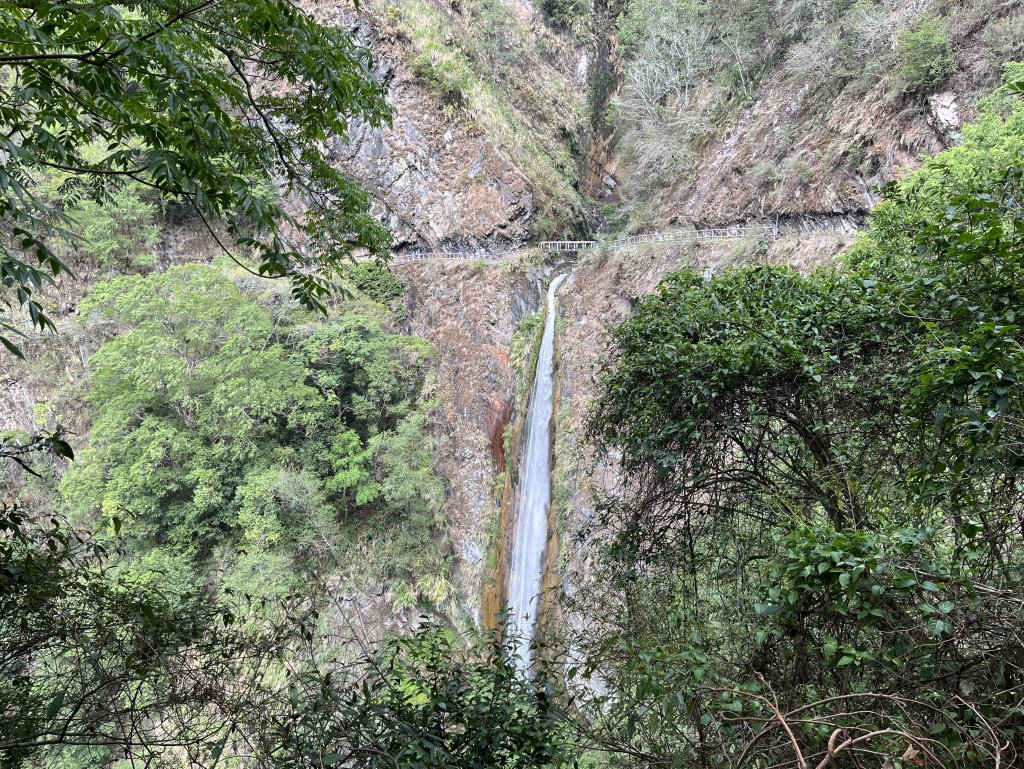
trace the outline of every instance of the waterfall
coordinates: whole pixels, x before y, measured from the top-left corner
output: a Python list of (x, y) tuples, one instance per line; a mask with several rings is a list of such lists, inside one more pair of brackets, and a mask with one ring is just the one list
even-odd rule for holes
[(516, 496), (516, 528), (511, 560), (508, 587), (511, 629), (518, 637), (518, 649), (521, 669), (525, 671), (530, 667), (530, 644), (534, 636), (548, 535), (548, 513), (551, 499), (550, 436), (553, 406), (553, 355), (556, 312), (555, 294), (565, 275), (553, 279), (548, 289), (546, 319), (536, 367), (536, 374), (530, 399), (525, 432), (525, 448), (520, 466), (518, 492)]

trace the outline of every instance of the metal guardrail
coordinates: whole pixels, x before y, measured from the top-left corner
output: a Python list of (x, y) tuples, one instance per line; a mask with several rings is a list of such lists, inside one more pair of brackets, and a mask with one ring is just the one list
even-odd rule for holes
[(585, 241), (543, 241), (538, 244), (539, 250), (543, 252), (578, 252), (592, 249), (598, 245), (597, 241), (587, 240)]
[(392, 266), (411, 263), (430, 261), (464, 261), (473, 262), (477, 261), (494, 262), (511, 259), (529, 253), (534, 248), (522, 248), (512, 250), (496, 252), (436, 252), (406, 253), (394, 258), (391, 262)]
[(776, 239), (779, 235), (778, 228), (770, 226), (743, 226), (738, 227), (674, 230), (666, 232), (647, 233), (608, 241), (603, 244), (596, 240), (543, 241), (532, 247), (495, 252), (429, 252), (404, 254), (391, 261), (392, 265), (429, 261), (475, 261), (494, 262), (508, 260), (536, 250), (547, 253), (578, 253), (592, 250), (602, 245), (615, 249), (646, 243), (677, 242), (695, 242), (704, 240), (745, 238), (758, 236), (769, 239)]
[(649, 233), (613, 240), (608, 243), (609, 248), (620, 248), (635, 244), (666, 242), (693, 242), (712, 239), (722, 239), (745, 238), (758, 236), (769, 239), (776, 239), (780, 233), (777, 228), (769, 226), (745, 226), (738, 227), (712, 228)]

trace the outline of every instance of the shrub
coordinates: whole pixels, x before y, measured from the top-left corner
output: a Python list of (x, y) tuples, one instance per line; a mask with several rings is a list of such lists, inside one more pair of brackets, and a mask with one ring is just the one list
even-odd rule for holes
[(467, 63), (460, 53), (450, 51), (437, 43), (431, 42), (411, 62), (414, 73), (423, 81), (430, 91), (445, 105), (451, 107), (460, 107), (465, 105), (468, 92), (472, 84), (472, 74)]
[(83, 200), (68, 213), (81, 230), (80, 252), (106, 266), (136, 267), (145, 269), (154, 267), (157, 261), (155, 249), (160, 239), (160, 228), (156, 221), (156, 205), (145, 199), (145, 192), (140, 184), (130, 184), (114, 193), (103, 204), (92, 200)]
[(387, 304), (395, 300), (400, 300), (404, 295), (404, 285), (387, 268), (375, 261), (357, 263), (348, 267), (345, 274), (358, 290), (367, 295), (370, 299), (383, 304)]
[(779, 181), (780, 177), (779, 170), (775, 163), (766, 160), (755, 166), (751, 173), (751, 177), (757, 187), (763, 188), (767, 188)]
[(796, 159), (790, 163), (788, 173), (797, 179), (800, 184), (810, 184), (814, 179), (814, 169), (809, 162), (803, 159)]
[(1024, 81), (1024, 61), (1008, 61), (1003, 66), (1003, 83), (1008, 86), (1010, 91), (1020, 94), (1021, 90), (1020, 84)]
[(868, 155), (866, 148), (859, 144), (852, 144), (844, 151), (842, 159), (842, 168), (853, 175), (861, 172)]
[(578, 34), (584, 30), (589, 19), (590, 11), (590, 3), (586, 0), (542, 0), (541, 6), (545, 14), (554, 26), (568, 29)]
[(1002, 86), (978, 100), (977, 109), (983, 116), (996, 117), (1007, 119), (1019, 120), (1020, 104), (1019, 94), (1024, 93), (1024, 62), (1006, 62), (1003, 66)]
[(511, 362), (513, 369), (519, 373), (519, 386), (517, 395), (521, 398), (525, 396), (534, 379), (537, 355), (543, 330), (543, 313), (537, 312), (526, 316), (521, 320), (519, 328), (513, 336), (511, 348)]
[(380, 483), (381, 495), (391, 509), (405, 513), (419, 525), (439, 524), (445, 489), (433, 472), (434, 453), (432, 440), (427, 432), (423, 413), (416, 413), (401, 421), (394, 430), (381, 433), (372, 437), (369, 442)]
[(795, 124), (791, 122), (787, 122), (778, 129), (776, 133), (774, 145), (772, 148), (772, 157), (777, 160), (786, 156), (795, 145), (797, 136), (797, 128)]
[(899, 38), (899, 55), (903, 63), (898, 74), (906, 91), (923, 91), (932, 89), (954, 72), (956, 68), (950, 36), (942, 20), (938, 18), (930, 18), (921, 23), (917, 29), (905, 31)]
[(1024, 12), (993, 23), (986, 27), (982, 35), (982, 40), (990, 50), (995, 65), (1010, 60), (1024, 58)]

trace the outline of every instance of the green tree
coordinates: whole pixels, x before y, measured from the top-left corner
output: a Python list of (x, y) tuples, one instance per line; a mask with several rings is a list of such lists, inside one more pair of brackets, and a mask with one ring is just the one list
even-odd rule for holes
[[(223, 224), (245, 262), (253, 257), (260, 275), (291, 278), (296, 298), (317, 308), (341, 259), (359, 248), (383, 257), (389, 237), (368, 213), (366, 194), (333, 168), (320, 150), (330, 136), (345, 136), (350, 121), (363, 120), (378, 126), (391, 116), (380, 86), (373, 78), (371, 58), (348, 31), (323, 26), (290, 0), (200, 1), (184, 5), (166, 0), (147, 0), (118, 4), (87, 0), (72, 3), (0, 2), (3, 81), (0, 97), (0, 270), (5, 309), (0, 318), (0, 341), (11, 353), (19, 353), (10, 336), (18, 331), (9, 314), (15, 304), (27, 307), (33, 325), (53, 329), (38, 292), (66, 267), (53, 245), (58, 239), (77, 239), (75, 220), (32, 192), (40, 175), (55, 171), (68, 174), (61, 186), (61, 202), (109, 204), (126, 184), (138, 184), (166, 200), (184, 202), (214, 230)], [(281, 202), (290, 195), (300, 196), (310, 206), (299, 222)], [(294, 224), (303, 232), (309, 248), (286, 234)]]
[(432, 446), (423, 440), (424, 416), (418, 413), (408, 417), (398, 424), (394, 431), (379, 434), (370, 440), (369, 447), (374, 453), (380, 476), (380, 494), (391, 508), (405, 512), (414, 520), (426, 523), (433, 523), (440, 512), (444, 497), (443, 486), (432, 470), (433, 454)]
[(928, 18), (914, 29), (906, 31), (900, 36), (898, 53), (902, 60), (899, 75), (906, 89), (910, 91), (921, 91), (933, 88), (949, 75), (956, 71), (956, 66), (951, 39), (943, 21), (938, 18)]
[[(117, 268), (153, 268), (156, 263), (156, 247), (161, 239), (158, 207), (160, 200), (158, 192), (134, 180), (124, 180), (101, 201), (85, 196), (66, 196), (65, 186), (74, 175), (62, 170), (48, 169), (33, 177), (32, 191), (42, 204), (59, 209), (65, 218), (69, 229), (75, 233), (75, 239), (69, 243), (57, 238), (49, 244), (61, 258)], [(105, 155), (102, 144), (94, 144), (82, 149), (83, 160), (98, 163)]]
[(311, 382), (331, 404), (337, 414), (364, 426), (361, 433), (363, 437), (394, 428), (399, 420), (411, 413), (414, 396), (423, 384), (431, 348), (427, 341), (414, 337), (399, 337), (382, 333), (379, 322), (357, 313), (350, 313), (314, 331), (299, 347), (306, 366), (312, 371)]
[(289, 552), (307, 553), (329, 547), (334, 513), (328, 504), (326, 491), (320, 479), (308, 472), (287, 468), (276, 467), (269, 470), (261, 469), (247, 474), (235, 491), (238, 513), (237, 521), (241, 532), (243, 545), (250, 549), (265, 550), (279, 544), (285, 546)]
[(191, 584), (154, 579), (150, 570), (164, 566), (153, 559), (144, 568), (128, 569), (117, 565), (115, 556), (58, 517), (41, 518), (15, 505), (0, 506), (0, 762), (9, 767), (46, 765), (53, 759), (69, 755), (82, 766), (120, 759), (159, 762), (172, 756), (209, 757), (241, 723), (250, 721), (249, 703), (266, 702), (256, 684), (265, 673), (278, 665), (276, 629), (234, 620), (256, 615), (210, 602), (198, 581)]
[(378, 262), (360, 262), (347, 268), (344, 274), (357, 288), (371, 299), (386, 305), (402, 299), (404, 295), (404, 286), (392, 272)]
[(411, 638), (394, 640), (355, 659), (320, 631), (320, 616), (305, 594), (270, 601), (209, 594), (202, 579), (182, 577), (181, 565), (162, 552), (129, 564), (59, 518), (42, 519), (16, 506), (1, 505), (0, 520), (0, 760), (6, 768), (114, 765), (121, 761), (161, 765), (231, 766), (239, 762), (260, 769), (354, 765), (369, 767), (527, 767), (555, 765), (568, 751), (545, 688), (518, 675), (511, 642), (494, 632), (484, 639), (464, 638), (425, 623)]
[[(439, 486), (431, 474), (432, 451), (415, 416), (431, 348), (422, 340), (387, 335), (377, 321), (353, 312), (293, 337), (287, 319), (277, 329), (269, 316), (217, 268), (192, 265), (146, 277), (126, 276), (97, 286), (81, 307), (87, 323), (117, 333), (89, 360), (92, 373), (88, 397), (95, 410), (89, 446), (61, 481), (62, 496), (79, 518), (98, 525), (121, 517), (129, 543), (141, 551), (158, 546), (203, 559), (221, 544), (241, 542), (249, 548), (266, 549), (282, 546), (290, 554), (327, 553), (335, 526), (333, 509), (390, 510), (410, 515), (415, 501), (424, 497), (439, 508)], [(420, 464), (407, 467), (376, 447), (403, 440), (420, 450), (401, 457)], [(417, 473), (418, 491), (398, 491), (410, 473)]]
[(522, 677), (516, 666), (513, 643), (496, 631), (468, 644), (449, 630), (425, 625), (411, 638), (393, 640), (371, 664), (359, 690), (338, 686), (330, 672), (313, 669), (295, 685), (303, 695), (295, 697), (293, 712), (279, 722), (272, 739), (281, 746), (281, 756), (288, 766), (316, 768), (340, 764), (376, 769), (444, 767), (474, 769), (481, 766), (508, 769), (559, 765), (571, 753), (562, 737), (557, 716), (542, 685)]
[(581, 642), (586, 672), (610, 686), (607, 697), (581, 687), (585, 718), (605, 744), (646, 764), (674, 761), (714, 766), (725, 753), (739, 765), (754, 755), (765, 762), (830, 767), (861, 749), (947, 767), (1020, 759), (1024, 737), (1017, 711), (1022, 694), (1020, 605), (1024, 591), (1020, 498), (1024, 480), (1024, 398), (1019, 387), (1024, 361), (1019, 313), (1024, 257), (1024, 105), (1019, 100), (965, 128), (962, 145), (940, 154), (887, 190), (865, 234), (840, 270), (825, 268), (806, 276), (778, 267), (739, 268), (707, 280), (690, 272), (671, 275), (616, 332), (591, 428), (605, 455), (620, 456), (622, 495), (604, 502), (595, 525), (610, 545), (596, 562), (610, 586), (578, 600), (607, 631)]
[(252, 467), (265, 466), (270, 449), (289, 437), (298, 441), (324, 412), (321, 397), (305, 383), (305, 369), (289, 360), (282, 346), (268, 342), (272, 334), (270, 319), (214, 268), (178, 267), (151, 278), (126, 277), (98, 286), (83, 307), (84, 312), (104, 314), (127, 328), (108, 343), (91, 360), (93, 375), (89, 397), (99, 410), (91, 434), (93, 446), (64, 480), (65, 496), (78, 511), (94, 510), (105, 518), (133, 514), (132, 534), (151, 544), (167, 543), (203, 554), (235, 529), (236, 517), (232, 504), (235, 488)]

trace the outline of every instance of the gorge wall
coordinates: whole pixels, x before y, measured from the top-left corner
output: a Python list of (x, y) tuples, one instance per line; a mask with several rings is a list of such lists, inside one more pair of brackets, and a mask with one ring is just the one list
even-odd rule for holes
[[(358, 123), (328, 145), (336, 164), (367, 187), (376, 213), (393, 231), (396, 252), (450, 250), (483, 253), (537, 241), (591, 233), (587, 220), (618, 232), (640, 232), (675, 226), (777, 221), (784, 236), (765, 249), (747, 242), (641, 247), (612, 254), (599, 249), (581, 261), (562, 292), (562, 322), (556, 333), (561, 363), (555, 409), (554, 510), (566, 560), (573, 532), (592, 510), (595, 496), (614, 485), (610, 468), (593, 467), (583, 428), (607, 334), (667, 272), (683, 267), (718, 270), (733, 264), (768, 261), (809, 269), (846, 247), (876, 200), (875, 186), (953, 141), (978, 98), (996, 82), (1002, 59), (1024, 54), (1024, 11), (1020, 2), (795, 4), (809, 13), (765, 47), (756, 67), (743, 59), (727, 77), (701, 56), (731, 56), (741, 18), (668, 20), (648, 27), (690, 45), (694, 70), (683, 83), (640, 66), (644, 49), (664, 42), (621, 35), (622, 15), (641, 5), (599, 0), (577, 31), (553, 22), (545, 8), (499, 0), (369, 0), (356, 13), (347, 3), (304, 3), (323, 20), (348, 28), (376, 52), (375, 74), (386, 86), (396, 114), (392, 126), (376, 130)], [(437, 442), (438, 472), (446, 484), (445, 514), (460, 621), (485, 622), (482, 594), (499, 569), (502, 507), (515, 466), (515, 433), (530, 368), (512, 359), (516, 331), (539, 308), (552, 265), (526, 259), (503, 264), (434, 262), (394, 267), (406, 290), (394, 328), (431, 340), (439, 355), (432, 431)], [(54, 292), (63, 337), (27, 345), (36, 363), (4, 372), (0, 429), (35, 427), (34, 406), (80, 387), (97, 340), (72, 331), (78, 301), (91, 283), (120, 269), (92, 265)], [(953, 69), (928, 88), (907, 90), (865, 58), (892, 61), (904, 31), (933, 16), (942, 19), (952, 44)], [(173, 211), (162, 211), (156, 271), (184, 261), (208, 262), (217, 258), (216, 244), (193, 222)], [(849, 52), (836, 41), (862, 38), (867, 29), (885, 43)]]
[[(612, 112), (623, 82), (615, 28), (622, 6), (611, 3), (596, 7), (589, 43), (545, 25), (541, 11), (517, 6), (494, 7), (441, 2), (424, 8), (414, 4), (368, 4), (360, 17), (347, 19), (380, 55), (379, 76), (386, 81), (397, 112), (394, 127), (373, 132), (357, 125), (349, 141), (334, 144), (340, 165), (367, 185), (395, 233), (398, 249), (479, 251), (524, 243), (537, 236), (570, 237), (581, 214), (563, 193), (577, 185), (588, 195), (615, 195), (617, 167), (629, 162), (617, 140)], [(542, 266), (435, 263), (394, 268), (406, 285), (407, 331), (431, 340), (440, 356), (437, 426), (439, 469), (447, 484), (446, 521), (454, 545), (455, 579), (461, 603), (478, 623), (494, 608), (494, 592), (507, 546), (500, 523), (517, 457), (510, 456), (504, 473), (494, 452), (494, 416), (505, 413), (521, 420), (527, 371), (511, 361), (512, 339), (522, 320), (537, 310), (549, 269)], [(741, 246), (719, 244), (693, 253), (663, 248), (585, 261), (566, 289), (561, 401), (555, 408), (560, 455), (569, 447), (582, 449), (582, 426), (606, 329), (622, 318), (635, 298), (653, 289), (665, 271), (708, 257), (716, 266), (749, 257)], [(538, 178), (537, 166), (557, 166), (557, 152), (524, 147), (489, 115), (487, 99), (524, 93), (541, 79), (548, 109), (535, 109), (524, 99), (517, 119), (543, 136), (560, 136), (565, 150), (578, 152), (579, 177), (563, 166), (561, 183), (552, 194), (549, 178)], [(812, 262), (832, 254), (840, 246), (821, 231), (855, 231), (863, 204), (852, 212), (793, 218), (784, 226), (793, 236), (805, 235), (795, 248), (776, 244), (769, 259)], [(486, 26), (488, 14), (500, 13), (528, 32), (515, 48), (517, 58), (532, 65), (518, 72), (502, 69), (480, 90), (479, 65), (487, 63), (469, 41)], [(593, 496), (584, 457), (564, 455), (555, 469), (557, 495), (573, 487), (572, 509), (588, 510)], [(438, 68), (465, 62), (472, 77), (461, 83), (457, 96), (438, 91)], [(718, 220), (734, 222), (762, 215), (737, 200)], [(564, 58), (539, 64), (536, 51), (558, 49)], [(486, 610), (480, 596), (489, 589), (492, 597)], [(560, 216), (563, 224), (556, 232), (546, 229)], [(578, 523), (567, 516), (562, 525), (569, 531)], [(717, 171), (698, 181), (714, 185)], [(439, 36), (447, 52), (430, 47)], [(553, 203), (569, 210), (550, 214)], [(553, 85), (562, 93), (549, 97)], [(756, 134), (747, 143), (758, 146)]]
[(773, 4), (746, 2), (722, 5), (630, 3), (619, 23), (624, 84), (615, 102), (617, 185), (609, 200), (624, 207), (630, 226), (640, 228), (689, 222), (710, 225), (762, 218), (861, 216), (876, 202), (876, 187), (956, 140), (961, 125), (974, 116), (976, 102), (998, 83), (1003, 62), (1024, 57), (1024, 16), (1019, 2), (824, 2)]
[[(765, 18), (764, 45), (755, 64), (746, 62), (737, 37), (743, 22), (741, 10), (724, 11), (721, 20), (680, 25), (678, 19), (647, 17), (646, 40), (629, 39), (628, 18), (620, 44), (620, 28), (632, 8), (653, 5), (596, 3), (592, 10), (586, 122), (580, 149), (578, 187), (603, 207), (604, 226), (640, 232), (695, 223), (701, 227), (771, 221), (784, 236), (764, 250), (749, 244), (705, 244), (690, 248), (666, 246), (587, 256), (565, 286), (560, 348), (560, 399), (555, 408), (554, 507), (563, 546), (592, 509), (594, 497), (614, 484), (609, 468), (594, 468), (584, 438), (584, 424), (608, 330), (625, 317), (636, 298), (652, 291), (664, 273), (682, 267), (717, 270), (749, 261), (769, 261), (806, 269), (827, 262), (850, 243), (877, 199), (877, 187), (957, 139), (960, 126), (973, 115), (975, 102), (997, 82), (1002, 61), (1020, 48), (1015, 31), (1024, 29), (1020, 3), (948, 5), (925, 2), (905, 4), (802, 3), (778, 12), (778, 19)], [(435, 324), (416, 325), (417, 331), (435, 340), (450, 372), (459, 370), (463, 356), (491, 372), (488, 380), (449, 379), (452, 393), (464, 410), (459, 425), (445, 427), (455, 435), (468, 427), (481, 457), (487, 455), (486, 424), (489, 404), (508, 401), (524, 372), (512, 370), (483, 343), (448, 345), (448, 315), (465, 316), (467, 309), (438, 305)], [(910, 87), (901, 80), (907, 36), (937, 18), (949, 41), (952, 68), (932, 83)], [(656, 50), (675, 32), (674, 47), (693, 42), (694, 77), (657, 91), (659, 73), (642, 68), (644, 45)], [(444, 470), (456, 497), (477, 499), (465, 533), (479, 547), (501, 494), (492, 488), (488, 525), (478, 517), (485, 510), (482, 478), (447, 460)], [(501, 266), (448, 266), (443, 279), (474, 272), (485, 283), (511, 290)], [(724, 85), (720, 70), (700, 71), (700, 58), (717, 49), (736, 57), (734, 80)], [(410, 296), (422, 296), (439, 269), (403, 269)], [(537, 308), (536, 276), (501, 338), (507, 342), (525, 308)], [(671, 162), (652, 171), (644, 155), (654, 142)], [(462, 302), (495, 302), (487, 291), (474, 295), (459, 294)], [(572, 554), (565, 548), (561, 570), (568, 573)], [(647, 114), (638, 114), (635, 102), (646, 99)]]

